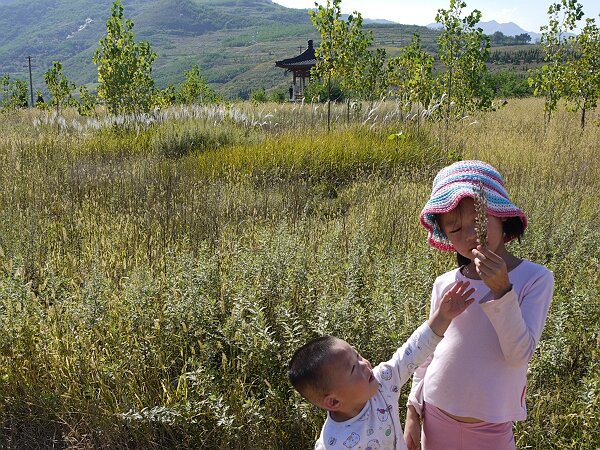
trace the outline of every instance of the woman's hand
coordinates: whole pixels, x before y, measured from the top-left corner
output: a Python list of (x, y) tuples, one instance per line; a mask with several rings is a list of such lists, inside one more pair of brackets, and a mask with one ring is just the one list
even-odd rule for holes
[(476, 270), (479, 276), (491, 290), (497, 300), (511, 290), (512, 286), (509, 280), (507, 267), (505, 262), (501, 257), (494, 253), (484, 246), (478, 245), (477, 248), (472, 250)]
[(439, 337), (443, 337), (452, 320), (459, 315), (470, 305), (474, 302), (474, 298), (468, 298), (475, 292), (474, 288), (468, 289), (470, 283), (465, 281), (458, 281), (445, 293), (440, 303), (427, 322), (432, 331)]
[(404, 438), (407, 446), (409, 450), (421, 450), (421, 427), (420, 418), (414, 406), (409, 405), (407, 410), (406, 421), (404, 429)]

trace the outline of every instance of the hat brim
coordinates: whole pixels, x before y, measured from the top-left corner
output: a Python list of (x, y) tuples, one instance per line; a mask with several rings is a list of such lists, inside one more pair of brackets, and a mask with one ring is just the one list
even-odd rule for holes
[[(471, 198), (475, 199), (477, 194), (474, 184), (470, 181), (453, 182), (448, 189), (441, 187), (429, 200), (423, 209), (420, 215), (420, 222), (428, 230), (428, 235), (427, 242), (433, 247), (443, 251), (457, 251), (454, 247), (446, 235), (439, 226), (436, 219), (436, 215), (448, 213), (455, 209), (464, 198)], [(525, 229), (527, 226), (527, 218), (523, 211), (510, 202), (507, 197), (490, 186), (484, 185), (484, 190), (488, 205), (487, 213), (492, 216), (500, 218), (519, 217), (523, 223)], [(509, 242), (513, 239), (505, 238), (505, 242)]]

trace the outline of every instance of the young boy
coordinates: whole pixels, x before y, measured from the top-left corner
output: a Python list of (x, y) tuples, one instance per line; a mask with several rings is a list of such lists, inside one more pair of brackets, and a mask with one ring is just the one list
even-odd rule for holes
[(296, 351), (289, 364), (288, 376), (295, 389), (312, 404), (328, 411), (327, 418), (314, 449), (372, 449), (407, 449), (399, 417), (399, 401), (400, 388), (423, 361), (433, 352), (452, 320), (464, 311), (475, 300), (470, 297), (475, 289), (468, 289), (469, 282), (458, 282), (447, 291), (434, 314), (414, 332), (405, 344), (397, 350), (390, 360), (380, 364), (373, 369), (370, 363), (345, 341), (332, 336), (318, 338), (306, 344)]

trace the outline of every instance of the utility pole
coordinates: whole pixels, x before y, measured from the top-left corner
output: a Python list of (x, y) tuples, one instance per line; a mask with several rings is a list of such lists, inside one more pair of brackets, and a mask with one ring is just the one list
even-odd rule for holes
[(29, 77), (30, 92), (31, 102), (31, 108), (35, 107), (34, 102), (33, 86), (32, 81), (32, 73), (31, 56), (28, 56)]

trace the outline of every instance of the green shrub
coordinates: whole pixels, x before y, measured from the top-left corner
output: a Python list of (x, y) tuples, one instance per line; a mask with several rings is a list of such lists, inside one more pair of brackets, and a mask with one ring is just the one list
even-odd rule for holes
[(533, 90), (529, 85), (527, 76), (524, 74), (521, 75), (510, 71), (502, 71), (498, 72), (489, 72), (486, 76), (486, 83), (493, 91), (493, 96), (496, 98), (518, 98), (533, 96)]
[[(210, 126), (204, 122), (187, 121), (185, 122), (176, 122), (164, 124), (148, 133), (151, 135), (150, 146), (151, 151), (159, 155), (171, 158), (176, 158), (184, 156), (189, 153), (197, 151), (202, 152), (208, 150), (213, 150), (247, 142), (251, 142), (253, 139), (248, 133), (235, 126), (225, 124), (218, 126)], [(254, 135), (254, 140), (258, 141), (258, 137)]]
[(266, 92), (264, 88), (262, 88), (251, 91), (250, 98), (250, 100), (254, 103), (264, 103), (268, 101), (268, 98)]
[(282, 103), (286, 102), (288, 98), (288, 94), (281, 89), (276, 89), (271, 92), (269, 96), (269, 100), (276, 103)]
[(305, 87), (304, 96), (305, 100), (309, 102), (325, 102), (328, 98), (333, 101), (340, 102), (344, 101), (344, 95), (339, 83), (335, 82), (332, 83), (330, 96), (328, 93), (328, 89), (327, 84), (312, 79), (306, 88)]

